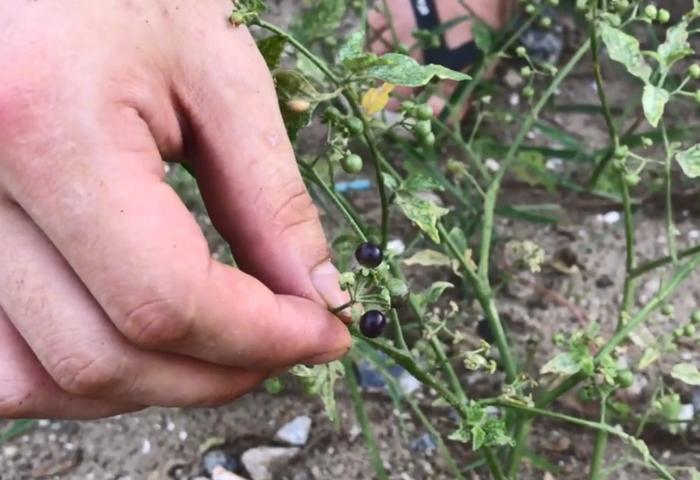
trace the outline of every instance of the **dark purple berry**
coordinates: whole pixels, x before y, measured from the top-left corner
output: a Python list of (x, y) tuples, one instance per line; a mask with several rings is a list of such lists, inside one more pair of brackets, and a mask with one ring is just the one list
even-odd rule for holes
[(375, 338), (381, 335), (386, 325), (386, 317), (382, 312), (375, 310), (370, 310), (363, 314), (360, 320), (360, 330), (363, 335), (370, 338)]
[(355, 252), (355, 256), (359, 264), (367, 268), (375, 268), (381, 264), (383, 259), (383, 250), (378, 246), (369, 242), (365, 242), (358, 246)]

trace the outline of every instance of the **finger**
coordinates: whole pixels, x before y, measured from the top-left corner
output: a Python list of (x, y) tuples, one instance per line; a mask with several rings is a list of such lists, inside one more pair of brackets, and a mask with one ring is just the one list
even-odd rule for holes
[[(260, 279), (275, 292), (306, 297), (332, 308), (342, 305), (350, 299), (339, 287), (339, 274), (329, 261), (329, 251), (317, 211), (304, 185), (281, 117), (271, 76), (248, 31), (242, 27), (237, 28), (220, 22), (199, 46), (199, 54), (183, 58), (183, 76), (175, 81), (178, 95), (192, 121), (195, 138), (196, 170), (205, 201), (213, 222), (233, 248), (236, 261), (242, 269)], [(220, 59), (215, 65), (210, 58)]]
[(140, 406), (132, 404), (83, 398), (63, 391), (44, 370), (16, 330), (12, 326), (0, 307), (0, 418), (70, 418), (81, 419), (98, 418), (138, 410)]
[[(1, 138), (0, 158), (5, 186), (61, 253), (120, 331), (133, 343), (145, 348), (179, 353), (220, 364), (261, 369), (290, 365), (302, 361), (313, 363), (339, 358), (349, 348), (348, 329), (324, 308), (303, 299), (275, 295), (259, 281), (235, 269), (213, 262), (200, 229), (175, 193), (163, 182), (163, 167), (150, 130), (144, 119), (160, 115), (154, 111), (142, 114), (123, 105), (105, 106), (101, 98), (70, 96), (64, 105), (59, 91), (49, 113), (32, 103), (20, 112), (21, 126), (15, 127), (16, 135)], [(48, 135), (40, 142), (33, 141), (32, 136), (49, 129), (45, 120), (62, 117), (60, 136)]]

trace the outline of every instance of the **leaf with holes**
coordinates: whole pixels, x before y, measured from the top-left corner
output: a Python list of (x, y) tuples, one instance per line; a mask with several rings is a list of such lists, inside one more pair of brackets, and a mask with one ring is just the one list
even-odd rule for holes
[(658, 48), (657, 52), (659, 57), (660, 65), (662, 73), (668, 72), (674, 63), (693, 53), (688, 40), (687, 21), (683, 21), (668, 29), (666, 33), (666, 39)]
[(469, 76), (463, 73), (454, 71), (443, 66), (431, 64), (427, 65), (421, 65), (413, 58), (402, 54), (394, 53), (389, 53), (379, 57), (386, 63), (370, 67), (366, 72), (369, 77), (378, 79), (391, 84), (413, 87), (418, 87), (426, 85), (434, 78), (462, 81), (469, 80)]
[(608, 51), (610, 58), (624, 65), (629, 73), (641, 79), (647, 83), (651, 74), (651, 68), (646, 62), (641, 52), (639, 41), (634, 37), (606, 23), (601, 23), (600, 26), (601, 37)]

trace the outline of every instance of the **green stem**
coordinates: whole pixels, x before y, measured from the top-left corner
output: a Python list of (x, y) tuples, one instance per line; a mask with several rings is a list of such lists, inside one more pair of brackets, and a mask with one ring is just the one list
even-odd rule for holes
[(460, 252), (452, 239), (447, 232), (443, 225), (439, 223), (438, 230), (443, 241), (455, 259), (457, 259), (468, 278), (485, 315), (495, 338), (497, 347), (499, 351), (500, 359), (506, 373), (506, 379), (508, 383), (513, 382), (517, 375), (517, 369), (511, 354), (503, 326), (496, 308), (488, 282), (479, 277), (472, 266), (465, 260), (465, 252)]
[[(638, 266), (630, 272), (629, 277), (636, 278), (656, 269), (674, 262), (674, 260), (670, 255), (646, 263)], [(700, 245), (698, 245), (681, 251), (679, 251), (677, 255), (679, 260), (685, 258), (696, 255), (696, 254), (700, 253)]]
[[(601, 480), (601, 469), (603, 465), (605, 457), (605, 453), (608, 441), (608, 432), (601, 430), (597, 430), (594, 447), (593, 456), (591, 461), (590, 472), (589, 476), (591, 480)], [(601, 402), (601, 417), (600, 424), (607, 424), (607, 414), (606, 410), (607, 404), (607, 397), (604, 395)]]
[(399, 319), (396, 309), (392, 308), (389, 314), (392, 325), (394, 329), (395, 337), (397, 343), (399, 348), (405, 351), (409, 351), (407, 344), (405, 340)]
[(491, 450), (491, 449), (487, 447), (482, 448), (484, 458), (493, 476), (497, 480), (507, 480), (502, 470), (501, 465), (498, 459)]
[(563, 81), (571, 72), (576, 65), (590, 49), (590, 43), (586, 42), (578, 49), (569, 61), (558, 73), (525, 120), (493, 180), (487, 192), (484, 207), (482, 232), (479, 265), (479, 275), (488, 282), (488, 268), (493, 230), (493, 222), (496, 203), (502, 180), (509, 166), (515, 161), (519, 149), (539, 114), (551, 97), (556, 92)]
[(376, 473), (379, 480), (390, 480), (384, 468), (382, 460), (379, 454), (380, 451), (375, 439), (365, 408), (364, 401), (360, 392), (357, 379), (352, 361), (346, 357), (343, 361), (346, 373), (345, 375), (350, 391), (351, 398), (355, 407), (356, 416), (362, 430), (370, 457), (370, 461)]
[(676, 230), (673, 218), (672, 189), (672, 154), (664, 121), (661, 119), (661, 126), (665, 150), (664, 171), (666, 223), (668, 249), (669, 255), (675, 264), (678, 260), (678, 255), (676, 243)]

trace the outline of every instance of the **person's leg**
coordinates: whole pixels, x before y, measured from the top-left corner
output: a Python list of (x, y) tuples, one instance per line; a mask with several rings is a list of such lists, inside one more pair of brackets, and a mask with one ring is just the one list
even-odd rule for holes
[[(372, 32), (370, 36), (370, 49), (378, 55), (395, 49), (397, 43), (410, 46), (416, 43), (413, 33), (418, 27), (418, 14), (427, 17), (436, 14), (439, 26), (458, 18), (473, 15), (493, 28), (497, 29), (504, 25), (512, 9), (514, 0), (377, 0), (375, 7), (369, 12), (368, 22)], [(446, 64), (439, 59), (448, 57), (451, 68), (466, 69), (475, 58), (467, 52), (475, 52), (477, 47), (463, 48), (473, 41), (472, 22), (467, 19), (444, 32), (444, 51), (440, 51), (438, 55), (432, 55), (439, 60), (429, 58), (426, 60)], [(437, 113), (442, 110), (445, 100), (436, 96), (430, 99), (429, 103)], [(412, 56), (422, 63), (426, 61), (423, 48), (416, 48), (411, 51)], [(442, 93), (448, 97), (454, 88), (447, 83)], [(410, 89), (397, 89), (399, 95), (410, 93)], [(436, 12), (429, 11), (434, 7)]]

